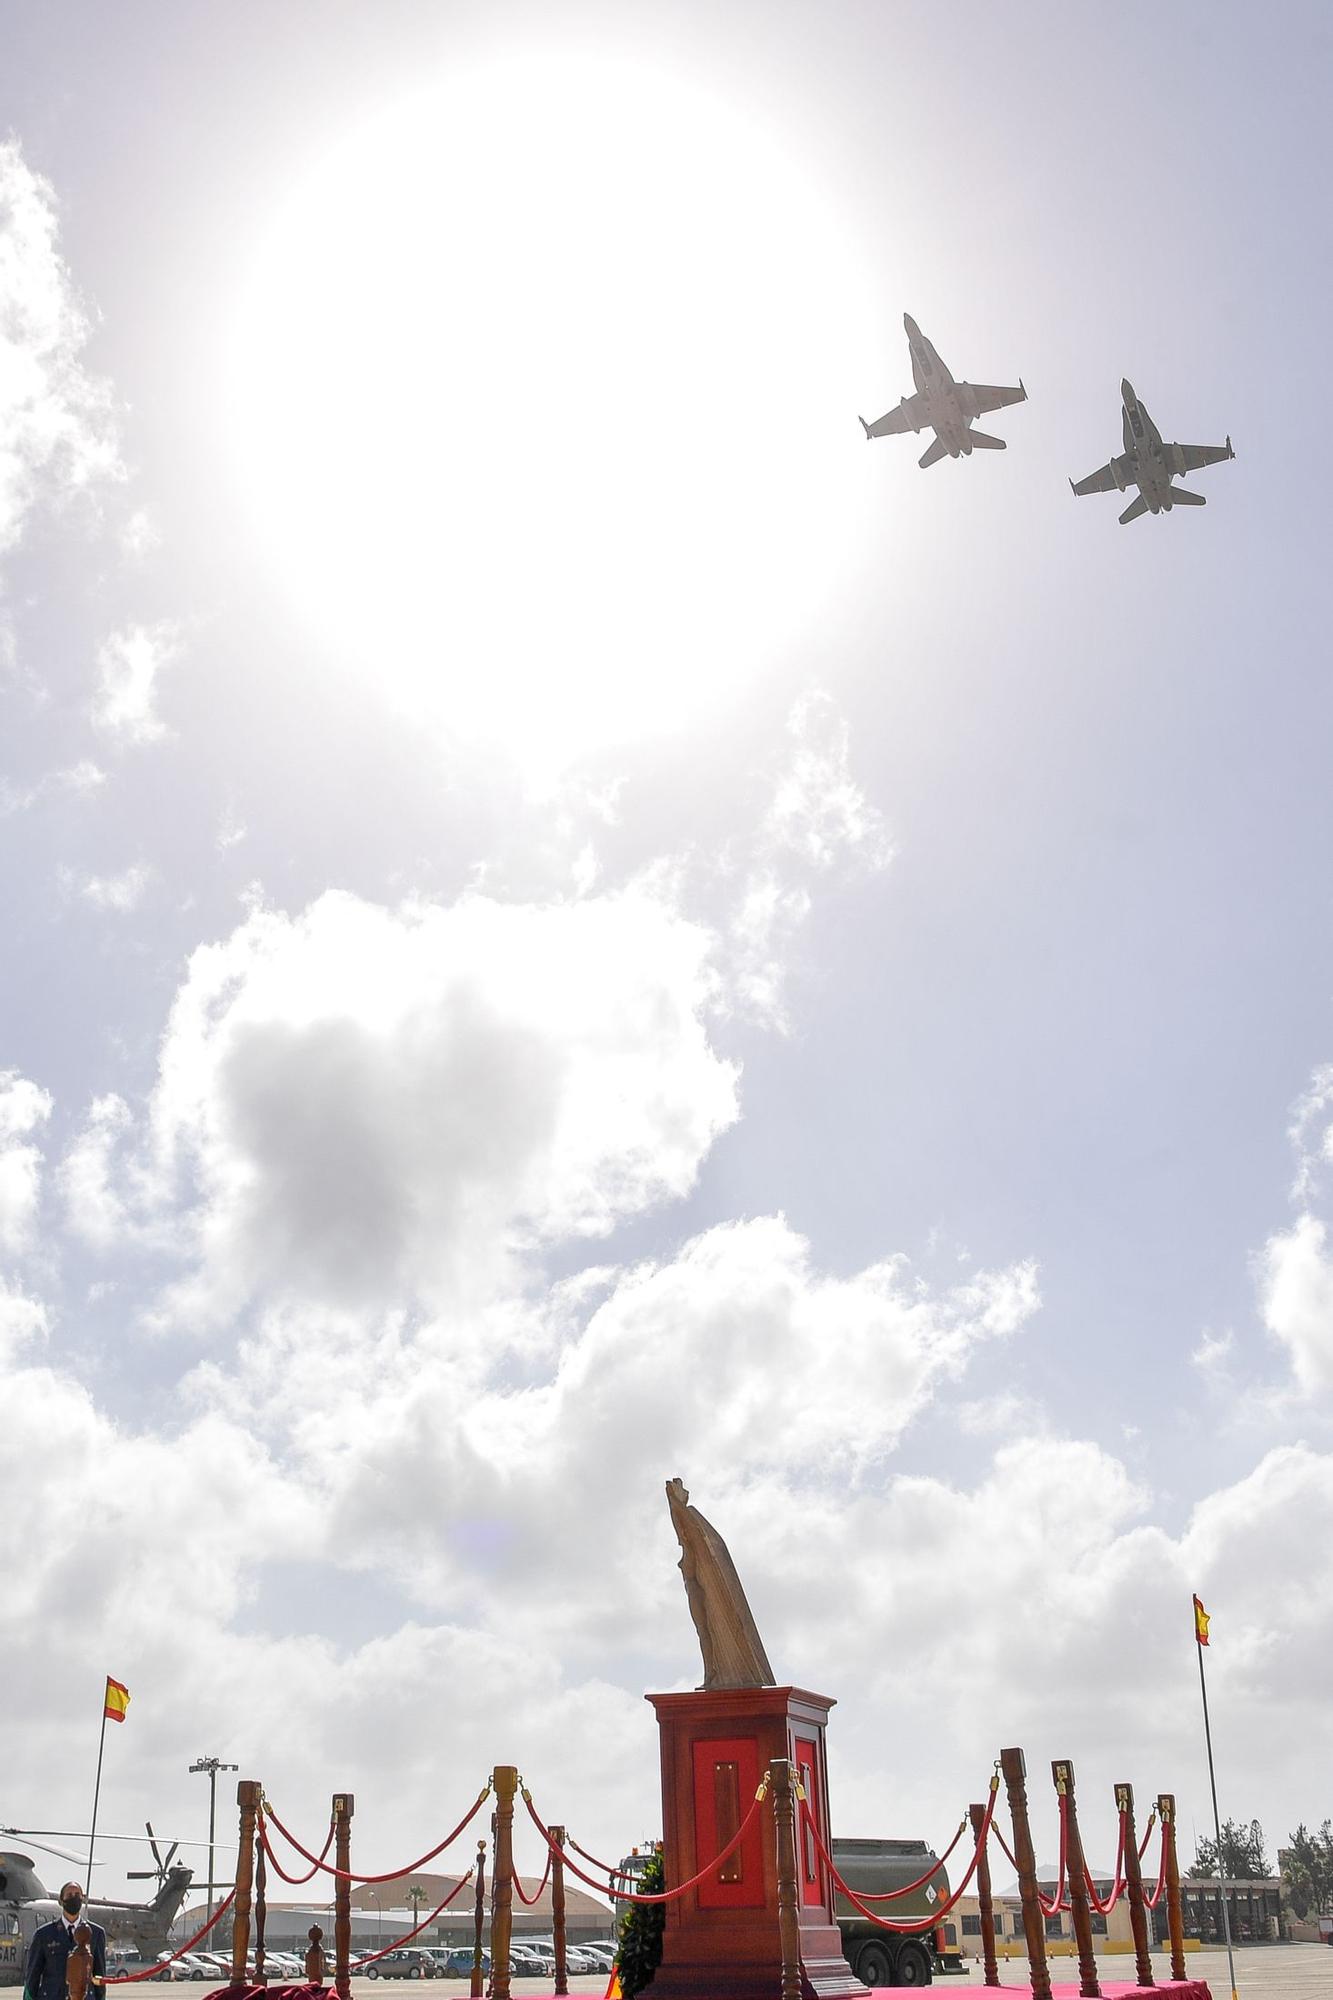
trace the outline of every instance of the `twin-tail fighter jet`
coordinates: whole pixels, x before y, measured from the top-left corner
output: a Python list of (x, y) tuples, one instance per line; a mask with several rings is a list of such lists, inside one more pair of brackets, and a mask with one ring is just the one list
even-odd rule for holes
[(1021, 379), (1017, 387), (995, 387), (955, 381), (950, 371), (910, 315), (904, 313), (904, 325), (909, 342), (916, 393), (871, 424), (860, 418), (867, 439), (930, 428), (936, 438), (918, 462), (923, 470), (945, 457), (970, 456), (974, 449), (1006, 450), (1006, 440), (971, 429), (976, 417), (1027, 399)]
[(1118, 517), (1123, 526), (1147, 513), (1170, 512), (1175, 505), (1205, 506), (1205, 495), (1173, 484), (1174, 477), (1235, 456), (1229, 435), (1222, 446), (1166, 443), (1127, 379), (1122, 382), (1124, 453), (1078, 482), (1069, 482), (1075, 496), (1138, 487), (1138, 496)]

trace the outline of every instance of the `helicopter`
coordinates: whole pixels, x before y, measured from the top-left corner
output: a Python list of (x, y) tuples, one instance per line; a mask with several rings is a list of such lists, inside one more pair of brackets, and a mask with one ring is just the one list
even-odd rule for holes
[[(191, 1867), (173, 1862), (179, 1843), (172, 1844), (164, 1858), (149, 1825), (148, 1834), (156, 1866), (150, 1870), (127, 1871), (132, 1879), (157, 1879), (158, 1891), (149, 1903), (88, 1899), (84, 1906), (89, 1919), (105, 1928), (109, 1944), (133, 1947), (144, 1960), (152, 1960), (167, 1948), (169, 1928), (184, 1902), (194, 1875)], [(35, 1930), (58, 1915), (58, 1903), (37, 1875), (33, 1855), (7, 1847), (0, 1850), (0, 1987), (23, 1984), (28, 1948)], [(89, 1858), (22, 1836), (35, 1852), (52, 1855), (84, 1871)], [(10, 1835), (17, 1830), (5, 1828), (0, 1831)]]

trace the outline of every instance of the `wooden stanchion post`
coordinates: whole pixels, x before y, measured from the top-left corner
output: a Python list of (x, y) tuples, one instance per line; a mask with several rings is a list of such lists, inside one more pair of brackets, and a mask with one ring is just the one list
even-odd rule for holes
[(237, 1990), (248, 1985), (246, 1964), (249, 1946), (256, 1818), (262, 1795), (262, 1785), (257, 1781), (240, 1781), (236, 1789), (239, 1812), (239, 1838), (235, 1882), (235, 1902), (233, 1907), (231, 1988)]
[(512, 1934), (513, 1856), (512, 1843), (514, 1800), (518, 1784), (517, 1767), (496, 1766), (493, 1781), (496, 1804), (493, 1820), (494, 1840), (491, 1917), (491, 1990), (494, 2000), (510, 2000), (510, 1950)]
[(553, 1942), (555, 1961), (554, 1993), (558, 1998), (568, 1995), (566, 1902), (563, 1852), (566, 1835), (565, 1827), (553, 1824), (549, 1830), (553, 1846), (551, 1857), (551, 1871)]
[(487, 1841), (479, 1840), (477, 1844), (473, 1960), (470, 1984), (470, 2000), (482, 2000), (485, 1985), (483, 1968), (486, 1860)]
[(264, 1843), (264, 1823), (262, 1796), (256, 1814), (255, 1850), (256, 1854), (254, 1915), (255, 1921), (254, 1982), (257, 1987), (266, 1987), (268, 1982), (265, 1967), (265, 1944), (267, 1905), (266, 1900), (266, 1855)]
[(1184, 1950), (1184, 1936), (1176, 1840), (1175, 1795), (1160, 1794), (1156, 1802), (1165, 1847), (1168, 1924), (1170, 1941), (1172, 1980), (1183, 1981), (1187, 1978)]
[(968, 1809), (974, 1837), (978, 1843), (977, 1890), (982, 1933), (984, 1985), (997, 1988), (1000, 1984), (995, 1946), (994, 1913), (988, 1850), (988, 1843), (982, 1843), (981, 1838), (986, 1821), (986, 1806), (974, 1803)]
[(1135, 1820), (1133, 1788), (1131, 1784), (1120, 1783), (1115, 1786), (1115, 1798), (1118, 1811), (1124, 1815), (1125, 1833), (1125, 1879), (1135, 1953), (1137, 1982), (1140, 1987), (1152, 1987), (1155, 1983), (1152, 1972), (1147, 1916), (1143, 1890)]
[(1092, 1935), (1085, 1858), (1078, 1826), (1073, 1765), (1065, 1759), (1052, 1762), (1052, 1774), (1058, 1795), (1063, 1795), (1066, 1824), (1067, 1885), (1080, 1971), (1080, 1993), (1084, 2000), (1101, 2000)]
[(776, 1758), (769, 1763), (775, 1834), (777, 1902), (779, 1940), (781, 1959), (780, 2000), (801, 2000), (801, 1971), (798, 1898), (795, 1768), (786, 1758)]
[(351, 1883), (348, 1878), (350, 1869), (350, 1826), (354, 1811), (354, 1795), (347, 1793), (332, 1795), (332, 1811), (335, 1829), (335, 1863), (338, 1873), (335, 1877), (334, 1961), (335, 1965), (334, 1985), (340, 2000), (350, 2000)]
[(1014, 1853), (1017, 1864), (1025, 1939), (1029, 1964), (1033, 2000), (1050, 2000), (1051, 1986), (1045, 1947), (1044, 1922), (1038, 1895), (1035, 1860), (1028, 1818), (1025, 1761), (1021, 1748), (1010, 1748), (1001, 1752), (1001, 1769), (1005, 1782), (1014, 1835)]
[(307, 1933), (309, 1942), (304, 1962), (305, 1977), (308, 1985), (322, 1987), (325, 1981), (327, 1968), (327, 1955), (323, 1946), (323, 1929), (317, 1924), (312, 1924)]

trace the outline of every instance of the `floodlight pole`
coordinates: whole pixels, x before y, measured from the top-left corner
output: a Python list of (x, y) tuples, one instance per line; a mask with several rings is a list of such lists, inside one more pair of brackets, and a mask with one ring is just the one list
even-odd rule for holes
[(237, 1771), (239, 1766), (214, 1757), (202, 1757), (188, 1768), (191, 1774), (207, 1772), (210, 1781), (207, 1905), (207, 1921), (211, 1926), (213, 1915), (215, 1826), (216, 1812), (216, 1779), (219, 1771)]

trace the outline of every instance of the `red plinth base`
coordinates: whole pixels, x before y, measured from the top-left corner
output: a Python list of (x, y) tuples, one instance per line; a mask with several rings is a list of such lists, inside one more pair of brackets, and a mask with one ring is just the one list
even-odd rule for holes
[[(1135, 1982), (1113, 1981), (1099, 1978), (1102, 2000), (1212, 2000), (1209, 1986), (1202, 1980), (1160, 1980), (1152, 1988), (1141, 1988)], [(982, 1994), (999, 1992), (1007, 1996), (1031, 1996), (1032, 1988), (1030, 1984), (1002, 1982), (999, 1987), (973, 1989)], [(1079, 2000), (1080, 1988), (1078, 1982), (1053, 1982), (1051, 1988), (1052, 2000)], [(899, 1993), (899, 1989), (884, 1989), (885, 1996)]]
[[(660, 1725), (665, 1886), (688, 1881), (724, 1848), (743, 1820), (772, 1759), (786, 1759), (796, 1765), (825, 1845), (829, 1826), (824, 1734), (832, 1699), (792, 1687), (717, 1690), (649, 1696)], [(746, 1837), (721, 1871), (666, 1904), (662, 1962), (652, 1983), (652, 2000), (775, 2000), (782, 1989), (774, 1821), (766, 1801)], [(797, 1898), (803, 2000), (865, 2000), (867, 1990), (846, 1965), (832, 1903), (833, 1889), (810, 1841), (798, 1830)]]

